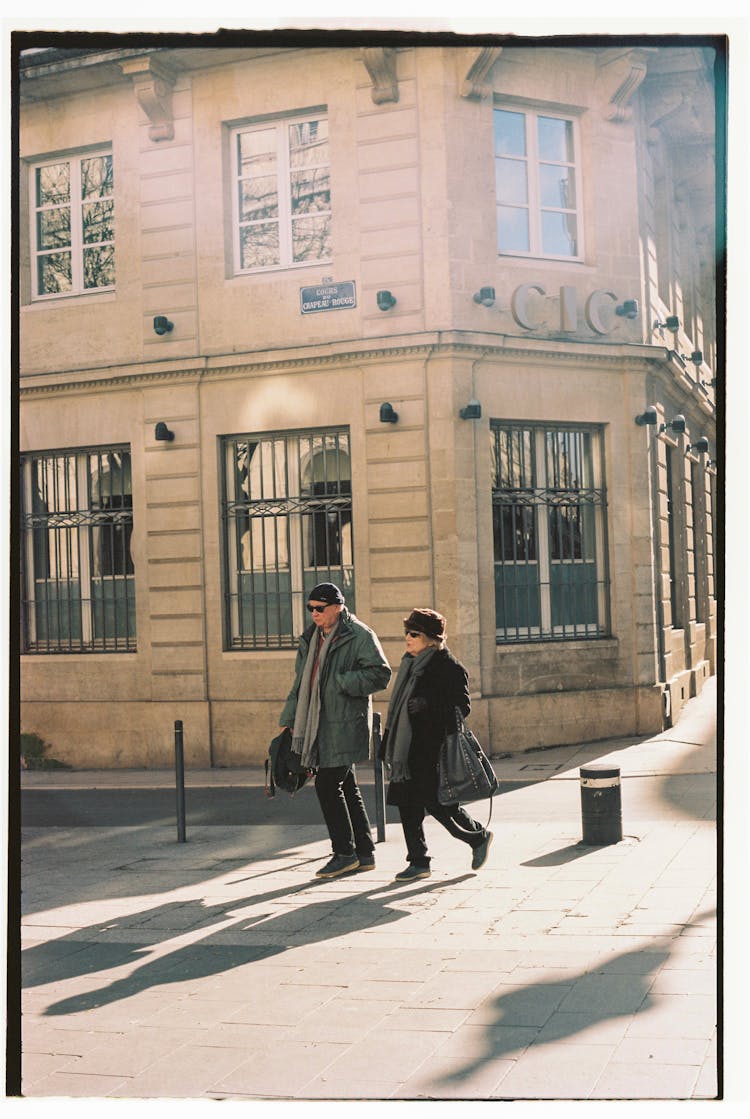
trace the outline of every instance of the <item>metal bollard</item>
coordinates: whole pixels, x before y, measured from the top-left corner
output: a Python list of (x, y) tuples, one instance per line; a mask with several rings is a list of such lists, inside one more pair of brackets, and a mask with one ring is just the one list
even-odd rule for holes
[(582, 842), (586, 845), (606, 845), (618, 843), (622, 840), (620, 769), (616, 767), (603, 765), (594, 765), (579, 768), (583, 834)]
[(183, 734), (183, 724), (180, 719), (174, 722), (175, 744), (175, 757), (177, 812), (177, 841), (182, 843), (186, 842), (185, 806)]
[(373, 715), (373, 754), (374, 776), (374, 788), (376, 815), (376, 822), (377, 842), (385, 842), (385, 825), (386, 809), (383, 764), (379, 757), (382, 739), (381, 734), (381, 714), (376, 711)]

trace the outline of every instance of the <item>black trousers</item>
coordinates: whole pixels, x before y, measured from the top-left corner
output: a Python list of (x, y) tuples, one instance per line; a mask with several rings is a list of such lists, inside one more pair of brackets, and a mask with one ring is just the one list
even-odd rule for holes
[(354, 767), (319, 768), (315, 780), (315, 788), (331, 841), (334, 854), (349, 856), (355, 853), (359, 856), (371, 856), (374, 850), (370, 823), (360, 789), (357, 783)]
[(486, 829), (469, 815), (462, 806), (445, 806), (435, 803), (424, 806), (398, 806), (407, 848), (408, 863), (421, 867), (429, 867), (430, 862), (423, 824), (426, 814), (431, 815), (454, 837), (468, 844), (474, 849), (480, 845), (486, 837)]

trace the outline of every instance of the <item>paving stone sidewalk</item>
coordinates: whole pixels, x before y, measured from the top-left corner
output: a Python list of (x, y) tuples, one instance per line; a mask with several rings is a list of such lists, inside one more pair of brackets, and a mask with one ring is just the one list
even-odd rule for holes
[[(200, 827), (179, 845), (172, 827), (36, 828), (23, 832), (24, 950), (23, 1089), (25, 1097), (73, 1097), (310, 1100), (709, 1100), (717, 1092), (715, 738), (714, 694), (710, 688), (689, 704), (677, 728), (649, 741), (596, 744), (498, 760), (496, 770), (508, 781), (526, 766), (548, 766), (547, 779), (497, 797), (493, 806), (494, 843), (487, 866), (473, 873), (463, 848), (434, 823), (427, 825), (433, 860), (432, 878), (403, 886), (392, 880), (405, 863), (400, 828), (390, 824), (374, 871), (326, 882), (312, 877), (330, 851), (322, 826)], [(582, 845), (578, 764), (596, 758), (621, 765), (624, 839), (605, 848)]]

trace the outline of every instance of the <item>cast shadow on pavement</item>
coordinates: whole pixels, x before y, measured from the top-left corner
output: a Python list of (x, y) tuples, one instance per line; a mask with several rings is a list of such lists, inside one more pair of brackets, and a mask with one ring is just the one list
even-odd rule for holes
[[(289, 948), (323, 942), (330, 938), (391, 923), (410, 915), (411, 908), (398, 909), (398, 904), (465, 881), (473, 875), (467, 874), (405, 890), (392, 882), (343, 898), (331, 897), (283, 912), (257, 913), (256, 907), (321, 887), (325, 883), (312, 881), (292, 890), (285, 888), (207, 907), (201, 902), (192, 903), (198, 914), (193, 925), (209, 924), (209, 935), (143, 964), (129, 974), (93, 991), (83, 992), (55, 1002), (43, 1012), (49, 1017), (84, 1012), (133, 996), (158, 985), (202, 979), (253, 962), (282, 954)], [(37, 984), (44, 985), (138, 962), (152, 949), (130, 944), (96, 944), (86, 941), (81, 952), (59, 955), (59, 941), (27, 950), (36, 955)], [(225, 943), (220, 936), (228, 931), (261, 931), (262, 936), (278, 943), (243, 945)], [(170, 905), (145, 912), (151, 919), (166, 920)], [(111, 928), (111, 923), (79, 931), (79, 936)], [(236, 911), (252, 906), (254, 913), (237, 917)], [(165, 930), (165, 939), (175, 937), (174, 928)]]
[(538, 867), (546, 867), (563, 865), (583, 857), (600, 848), (579, 842), (570, 844), (539, 857), (519, 863), (521, 866)]
[[(642, 1012), (655, 1002), (649, 993), (656, 975), (670, 957), (670, 948), (655, 938), (642, 947), (618, 954), (604, 964), (578, 973), (563, 980), (550, 980), (513, 987), (509, 983), (506, 990), (482, 1004), (484, 1037), (476, 1045), (481, 1051), (467, 1063), (440, 1078), (440, 1083), (455, 1085), (469, 1079), (488, 1063), (504, 1058), (518, 1058), (520, 1049), (558, 1043), (596, 1027), (600, 1023)], [(712, 917), (712, 912), (698, 913), (684, 927), (698, 926)], [(497, 1091), (492, 1098), (502, 1098)]]

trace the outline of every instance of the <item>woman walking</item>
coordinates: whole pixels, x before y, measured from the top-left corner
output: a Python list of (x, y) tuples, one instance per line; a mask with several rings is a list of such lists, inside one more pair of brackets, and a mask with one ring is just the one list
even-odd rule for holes
[(414, 609), (404, 621), (406, 650), (401, 662), (388, 710), (381, 753), (391, 772), (386, 802), (399, 808), (407, 849), (408, 867), (395, 876), (399, 882), (430, 877), (430, 862), (423, 824), (426, 814), (432, 815), (451, 835), (472, 847), (472, 869), (478, 870), (486, 861), (493, 834), (473, 819), (459, 804), (442, 805), (437, 802), (439, 752), (445, 735), (456, 730), (456, 707), (466, 718), (470, 709), (467, 671), (446, 647), (446, 622), (442, 615), (430, 609)]

